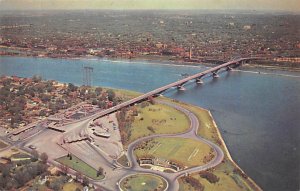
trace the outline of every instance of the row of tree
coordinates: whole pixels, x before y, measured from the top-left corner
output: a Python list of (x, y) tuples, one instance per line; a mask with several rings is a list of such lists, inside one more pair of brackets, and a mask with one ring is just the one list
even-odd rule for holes
[(194, 189), (198, 191), (202, 191), (204, 190), (204, 186), (199, 182), (199, 180), (191, 176), (185, 176), (183, 177), (183, 181), (184, 181), (194, 188)]
[(201, 178), (205, 178), (207, 180), (211, 183), (213, 183), (213, 184), (218, 182), (219, 181), (219, 177), (218, 177), (214, 174), (211, 172), (207, 171), (203, 171), (199, 173), (199, 175)]

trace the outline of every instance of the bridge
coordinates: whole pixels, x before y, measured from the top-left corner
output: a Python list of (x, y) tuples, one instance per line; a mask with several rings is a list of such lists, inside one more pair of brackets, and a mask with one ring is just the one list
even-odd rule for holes
[(185, 78), (180, 80), (161, 87), (156, 89), (137, 97), (110, 108), (97, 113), (92, 116), (92, 117), (96, 119), (112, 113), (121, 109), (125, 107), (130, 106), (145, 100), (149, 99), (149, 97), (154, 97), (171, 88), (176, 87), (180, 90), (184, 90), (184, 89), (183, 85), (190, 81), (195, 80), (197, 84), (203, 83), (202, 78), (207, 75), (210, 74), (215, 78), (219, 77), (218, 75), (218, 71), (222, 69), (226, 69), (227, 71), (232, 70), (232, 68), (238, 67), (240, 65), (248, 62), (251, 60), (256, 60), (261, 59), (263, 58), (253, 57), (249, 57), (247, 58), (241, 58), (233, 60), (217, 66), (191, 76)]

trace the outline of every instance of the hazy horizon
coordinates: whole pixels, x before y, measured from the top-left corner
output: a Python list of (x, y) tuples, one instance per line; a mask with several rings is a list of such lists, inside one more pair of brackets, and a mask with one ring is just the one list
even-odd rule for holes
[(300, 13), (300, 0), (288, 0), (284, 1), (280, 0), (165, 0), (162, 2), (159, 0), (0, 0), (0, 10), (18, 10), (66, 10), (113, 10), (228, 10), (271, 11), (278, 11), (295, 12)]

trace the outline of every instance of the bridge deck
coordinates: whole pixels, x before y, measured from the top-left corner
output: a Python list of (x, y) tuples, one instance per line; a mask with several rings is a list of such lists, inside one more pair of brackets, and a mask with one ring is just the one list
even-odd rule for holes
[(126, 107), (139, 102), (148, 98), (154, 95), (156, 95), (172, 87), (180, 86), (189, 81), (195, 79), (199, 78), (209, 73), (210, 73), (214, 72), (231, 65), (234, 65), (240, 62), (248, 60), (258, 59), (260, 58), (241, 58), (231, 61), (227, 62), (218, 66), (214, 67), (204, 71), (175, 82), (169, 84), (156, 89), (137, 97), (130, 100), (122, 103), (118, 105), (105, 110), (97, 113), (98, 114), (93, 115), (93, 117), (95, 116), (97, 118), (101, 117), (119, 110), (124, 107)]

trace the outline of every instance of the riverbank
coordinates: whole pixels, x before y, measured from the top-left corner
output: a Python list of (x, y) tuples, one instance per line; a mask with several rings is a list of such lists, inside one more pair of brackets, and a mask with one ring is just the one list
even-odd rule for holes
[[(232, 158), (232, 157), (226, 145), (224, 140), (216, 123), (215, 122), (211, 113), (209, 110), (207, 110), (216, 129), (218, 136), (219, 140), (221, 141), (224, 148), (225, 153), (228, 158), (232, 164), (244, 174), (246, 174), (238, 165)], [(262, 190), (255, 182), (251, 177), (247, 176), (247, 180), (249, 181), (249, 185), (250, 183), (254, 189), (258, 191), (262, 191)]]
[[(0, 46), (0, 48), (11, 50), (6, 52), (2, 52), (1, 56), (24, 57), (48, 58), (57, 59), (97, 59), (101, 60), (120, 61), (125, 61), (133, 63), (138, 62), (146, 62), (155, 63), (159, 62), (161, 64), (168, 64), (184, 66), (201, 66), (212, 67), (220, 63), (224, 63), (224, 61), (220, 61), (216, 64), (215, 62), (211, 61), (212, 62), (189, 61), (182, 58), (172, 56), (150, 55), (152, 56), (139, 55), (135, 57), (130, 58), (116, 57), (99, 57), (91, 55), (78, 56), (68, 55), (62, 55), (53, 57), (42, 54), (27, 54), (26, 49), (24, 48), (11, 48)], [(300, 72), (300, 63), (284, 62), (277, 62), (273, 60), (266, 60), (262, 61), (256, 61), (250, 64), (244, 64), (242, 69), (259, 69), (274, 70), (278, 70), (296, 72)], [(15, 51), (17, 52), (12, 53), (11, 51)], [(277, 64), (271, 64), (275, 62)]]
[[(243, 171), (233, 159), (220, 132), (220, 131), (210, 111), (206, 109), (185, 103), (174, 100), (173, 101), (196, 114), (200, 124), (198, 131), (198, 135), (213, 142), (221, 147), (225, 154), (223, 162), (214, 168), (209, 170), (208, 171), (213, 173), (217, 175), (220, 179), (219, 185), (211, 184), (203, 179), (196, 173), (192, 174), (191, 176), (203, 183), (205, 188), (211, 188), (207, 190), (226, 190), (227, 188), (231, 190), (238, 190), (242, 188), (246, 189), (247, 187), (251, 190), (258, 191), (262, 191), (262, 189)], [(187, 189), (191, 189), (191, 187), (187, 187), (185, 182), (181, 178), (179, 181), (181, 184), (180, 190), (184, 191)], [(162, 98), (168, 100), (168, 98)]]

